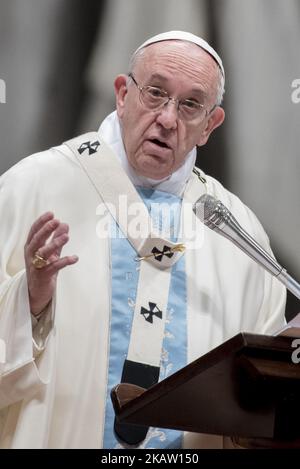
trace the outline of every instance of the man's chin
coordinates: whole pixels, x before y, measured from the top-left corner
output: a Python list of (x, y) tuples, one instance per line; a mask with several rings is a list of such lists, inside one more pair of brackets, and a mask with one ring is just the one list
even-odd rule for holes
[(168, 168), (162, 169), (161, 164), (158, 168), (156, 167), (144, 167), (141, 175), (148, 178), (159, 181), (168, 178), (172, 173), (172, 171)]
[(158, 180), (166, 179), (172, 173), (172, 169), (169, 164), (166, 164), (161, 157), (154, 155), (147, 155), (144, 159), (143, 163), (139, 165), (135, 168), (136, 172), (140, 175), (151, 179)]

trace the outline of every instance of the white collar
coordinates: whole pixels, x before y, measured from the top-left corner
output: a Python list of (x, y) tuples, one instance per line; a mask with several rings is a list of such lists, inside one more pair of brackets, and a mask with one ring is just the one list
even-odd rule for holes
[(123, 168), (134, 185), (158, 190), (174, 194), (178, 196), (182, 196), (186, 185), (191, 175), (196, 159), (196, 147), (188, 154), (183, 165), (171, 175), (161, 180), (156, 180), (138, 175), (134, 169), (128, 162), (122, 138), (119, 120), (116, 111), (114, 111), (103, 121), (99, 129), (99, 134), (108, 145), (113, 149), (120, 160)]

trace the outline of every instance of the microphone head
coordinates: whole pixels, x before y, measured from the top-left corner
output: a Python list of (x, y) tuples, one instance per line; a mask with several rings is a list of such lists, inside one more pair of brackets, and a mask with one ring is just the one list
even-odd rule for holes
[(227, 224), (231, 215), (228, 209), (223, 205), (221, 201), (208, 194), (204, 194), (198, 199), (194, 205), (193, 210), (196, 216), (206, 225), (213, 230), (219, 231), (226, 224)]
[(219, 201), (212, 196), (207, 194), (204, 194), (196, 201), (193, 207), (193, 210), (195, 214), (202, 222), (206, 223), (207, 220), (214, 214), (217, 207)]

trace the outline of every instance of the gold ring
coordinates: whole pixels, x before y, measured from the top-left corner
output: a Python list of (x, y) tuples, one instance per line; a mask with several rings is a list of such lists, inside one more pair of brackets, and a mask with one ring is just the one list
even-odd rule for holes
[(32, 260), (32, 263), (36, 269), (41, 269), (47, 265), (48, 263), (48, 261), (37, 252), (36, 252)]

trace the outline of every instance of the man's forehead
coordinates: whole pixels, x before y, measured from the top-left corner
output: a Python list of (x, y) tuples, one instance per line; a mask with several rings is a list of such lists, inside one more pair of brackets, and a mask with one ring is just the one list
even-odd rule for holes
[(180, 41), (184, 43), (192, 44), (196, 46), (201, 50), (201, 49), (211, 56), (218, 65), (225, 79), (225, 74), (222, 61), (217, 53), (205, 40), (200, 37), (188, 32), (180, 31), (170, 31), (154, 36), (146, 41), (135, 51), (134, 55), (142, 49), (148, 48), (148, 46), (160, 43), (161, 46), (164, 41)]
[(217, 67), (215, 60), (206, 51), (194, 44), (189, 42), (178, 40), (165, 40), (165, 41), (156, 43), (152, 43), (145, 47), (143, 51), (143, 55), (147, 61), (150, 60), (156, 61), (157, 60), (165, 60), (170, 55), (174, 55), (174, 58), (178, 57), (179, 61), (182, 58), (187, 58), (195, 61), (195, 65), (197, 65), (197, 61), (207, 60), (212, 63)]
[(181, 76), (190, 92), (200, 95), (202, 99), (206, 99), (208, 94), (208, 89), (205, 85), (208, 79), (207, 77), (212, 77), (217, 80), (217, 72), (218, 66), (211, 56), (194, 44), (175, 40), (151, 44), (145, 48), (139, 62), (136, 63), (136, 71), (145, 79), (147, 84), (153, 84), (154, 81), (161, 86), (165, 86), (170, 83), (170, 78), (173, 77), (177, 79)]

